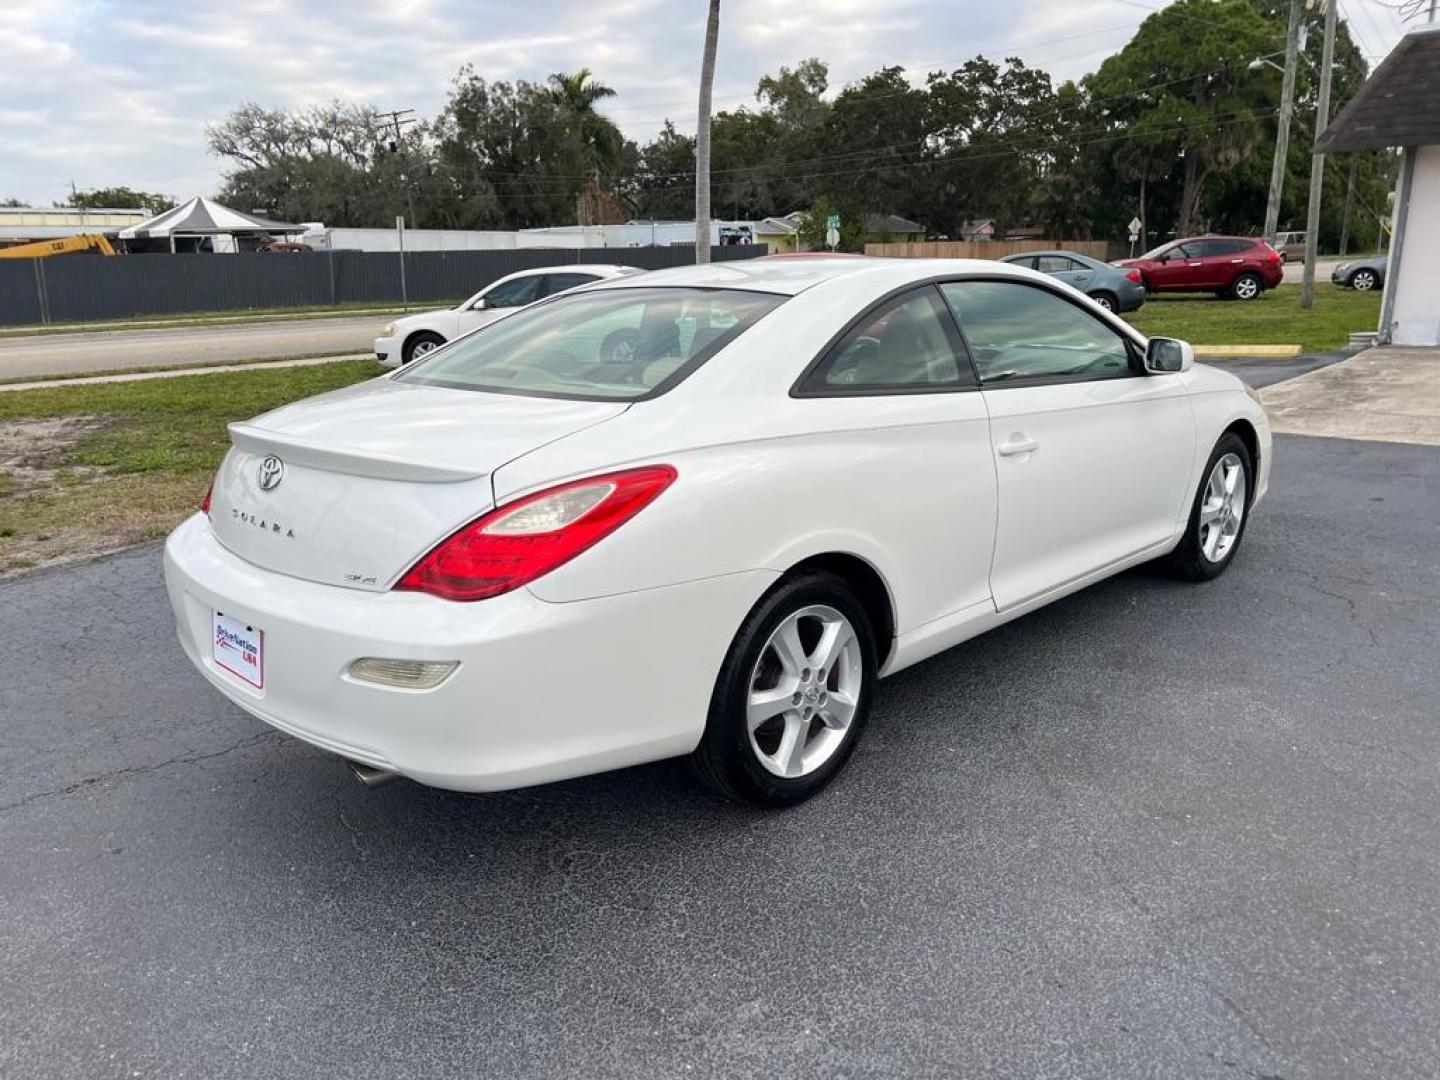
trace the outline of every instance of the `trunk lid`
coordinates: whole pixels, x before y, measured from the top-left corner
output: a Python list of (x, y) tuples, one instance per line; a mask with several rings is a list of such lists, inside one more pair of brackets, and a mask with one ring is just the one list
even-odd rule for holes
[(235, 554), (257, 565), (303, 579), (382, 592), (418, 557), (455, 529), (494, 506), (491, 474), (500, 466), (532, 450), (625, 412), (627, 403), (569, 401), (421, 386), (381, 379), (309, 399), (229, 427), (232, 445), (216, 477), (211, 510), (212, 527), (220, 541)]

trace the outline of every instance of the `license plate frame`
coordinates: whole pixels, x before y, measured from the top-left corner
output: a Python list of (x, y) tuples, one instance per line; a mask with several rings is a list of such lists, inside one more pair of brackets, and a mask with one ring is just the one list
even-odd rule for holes
[(228, 615), (215, 609), (212, 613), (212, 660), (215, 665), (257, 690), (263, 690), (265, 680), (264, 631), (245, 619)]

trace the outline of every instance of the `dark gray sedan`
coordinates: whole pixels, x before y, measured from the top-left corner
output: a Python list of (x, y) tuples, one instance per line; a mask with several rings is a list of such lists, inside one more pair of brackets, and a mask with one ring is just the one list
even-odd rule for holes
[(1139, 309), (1146, 300), (1146, 292), (1138, 270), (1113, 267), (1094, 258), (1072, 251), (1057, 251), (1027, 252), (1004, 257), (1000, 261), (1037, 270), (1055, 277), (1084, 292), (1103, 307), (1118, 312), (1127, 312)]
[(1369, 291), (1384, 286), (1388, 256), (1382, 255), (1374, 257), (1342, 262), (1337, 265), (1332, 272), (1332, 283), (1361, 291)]

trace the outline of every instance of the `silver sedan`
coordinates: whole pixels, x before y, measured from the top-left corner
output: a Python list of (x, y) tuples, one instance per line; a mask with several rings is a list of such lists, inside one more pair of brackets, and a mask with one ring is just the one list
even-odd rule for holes
[(998, 261), (1022, 266), (1050, 275), (1078, 289), (1104, 308), (1118, 312), (1127, 312), (1139, 309), (1145, 303), (1146, 291), (1139, 271), (1111, 266), (1092, 257), (1071, 251), (1053, 250), (1009, 255)]

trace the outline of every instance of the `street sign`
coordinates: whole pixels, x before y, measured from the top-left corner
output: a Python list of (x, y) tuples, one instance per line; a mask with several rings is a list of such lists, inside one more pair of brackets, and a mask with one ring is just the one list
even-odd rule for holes
[(1131, 239), (1137, 239), (1142, 227), (1142, 223), (1138, 217), (1134, 217), (1128, 225), (1128, 231), (1132, 234), (1136, 234)]
[(833, 227), (827, 228), (825, 241), (827, 246), (833, 250), (837, 248), (840, 238), (838, 229)]
[(830, 214), (826, 220), (826, 226), (827, 232), (832, 231), (838, 231), (840, 227), (841, 221), (838, 214)]
[(1135, 231), (1131, 231), (1128, 238), (1130, 243), (1132, 244), (1136, 243), (1139, 239), (1139, 234)]

